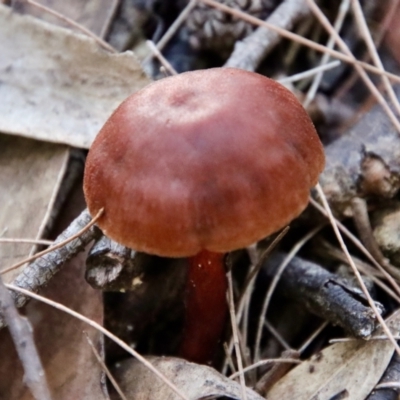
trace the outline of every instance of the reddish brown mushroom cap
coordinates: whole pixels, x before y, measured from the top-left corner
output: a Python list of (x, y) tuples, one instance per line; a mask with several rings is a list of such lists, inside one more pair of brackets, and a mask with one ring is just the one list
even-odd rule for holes
[(309, 189), (315, 184), (324, 164), (323, 149), (310, 118), (292, 93), (276, 82), (258, 74), (230, 68), (220, 68), (190, 72), (158, 81), (131, 96), (120, 105), (101, 130), (90, 149), (85, 170), (84, 189), (89, 212), (94, 215), (104, 206), (105, 212), (98, 224), (105, 234), (120, 243), (137, 250), (164, 256), (191, 256), (203, 249), (218, 252), (224, 252), (243, 247), (272, 233), (286, 225), (304, 209), (308, 201)]

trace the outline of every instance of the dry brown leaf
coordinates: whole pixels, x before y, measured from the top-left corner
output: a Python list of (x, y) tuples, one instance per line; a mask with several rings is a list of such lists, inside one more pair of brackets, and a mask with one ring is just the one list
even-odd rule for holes
[[(36, 239), (40, 238), (50, 217), (50, 212), (52, 208), (64, 174), (70, 152), (66, 146), (40, 142), (28, 139), (9, 136), (0, 134), (0, 230), (0, 236), (7, 238), (23, 238)], [(8, 267), (28, 256), (33, 245), (17, 243), (13, 244), (7, 243), (0, 243), (0, 270)], [(6, 274), (2, 278), (9, 283), (21, 270), (17, 269)]]
[(29, 16), (22, 16), (12, 12), (11, 8), (0, 5), (0, 99), (0, 131), (53, 142), (64, 143), (83, 148), (88, 148), (99, 130), (111, 113), (126, 97), (149, 83), (133, 53), (111, 54), (102, 49), (90, 38), (44, 22)]
[[(40, 302), (32, 301), (26, 308), (26, 313), (32, 325), (34, 332), (35, 343), (42, 361), (53, 400), (105, 400), (109, 398), (103, 391), (101, 382), (102, 370), (88, 343), (84, 332), (86, 332), (100, 352), (103, 336), (96, 330), (67, 314)], [(102, 293), (91, 288), (84, 279), (84, 267), (86, 253), (81, 253), (67, 263), (67, 264), (42, 292), (44, 296), (59, 302), (81, 313), (99, 323), (103, 321)], [(22, 367), (11, 340), (7, 329), (2, 329), (0, 333), (0, 399), (15, 400), (33, 400), (32, 395), (24, 384)], [(81, 186), (81, 182), (77, 182), (75, 189), (69, 197), (67, 206), (63, 207), (62, 220), (57, 222), (57, 231), (64, 229), (71, 219), (75, 217), (85, 206)]]
[[(229, 379), (210, 367), (189, 362), (181, 359), (169, 357), (148, 357), (148, 359), (153, 365), (157, 369), (167, 377), (191, 400), (204, 399), (213, 396), (228, 396), (233, 399), (241, 399), (241, 391), (239, 383)], [(119, 364), (118, 368), (115, 368), (114, 374), (122, 390), (128, 399), (143, 400), (181, 400), (181, 398), (168, 387), (147, 368), (137, 361), (133, 359), (129, 359)], [(253, 391), (247, 388), (247, 400), (263, 400), (263, 398)]]
[[(267, 395), (268, 400), (294, 399), (299, 400), (329, 400), (337, 396), (342, 395), (351, 400), (364, 400), (378, 382), (390, 361), (394, 351), (393, 346), (389, 340), (373, 340), (369, 341), (355, 340), (353, 341), (336, 343), (316, 354), (295, 368), (273, 386)], [(393, 334), (398, 334), (400, 330), (400, 311), (398, 311), (389, 319), (388, 324)], [(382, 334), (379, 328), (375, 334)]]

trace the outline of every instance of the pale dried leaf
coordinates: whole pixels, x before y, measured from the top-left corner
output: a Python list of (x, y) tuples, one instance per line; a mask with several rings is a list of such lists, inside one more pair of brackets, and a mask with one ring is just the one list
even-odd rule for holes
[[(40, 238), (46, 225), (64, 174), (68, 159), (69, 151), (66, 146), (47, 143), (0, 134), (0, 236), (7, 238), (25, 238), (36, 239)], [(0, 269), (4, 269), (25, 258), (31, 251), (33, 245), (17, 243), (13, 244), (7, 243), (0, 243)], [(6, 274), (2, 278), (9, 283), (21, 270), (17, 269)]]
[[(329, 400), (341, 394), (350, 400), (364, 400), (376, 385), (386, 368), (394, 352), (394, 348), (389, 340), (373, 340), (369, 341), (355, 340), (333, 344), (315, 355), (295, 368), (273, 386), (266, 398), (270, 400), (294, 399), (299, 400)], [(398, 310), (390, 319), (389, 325), (393, 334), (398, 334), (400, 330), (400, 313)], [(383, 334), (379, 328), (375, 334)]]
[[(169, 357), (148, 357), (148, 359), (153, 365), (157, 369), (167, 377), (191, 400), (202, 399), (208, 398), (212, 396), (228, 396), (233, 399), (241, 399), (241, 391), (239, 383), (229, 379), (210, 367), (189, 362), (181, 359)], [(128, 399), (143, 400), (180, 400), (182, 399), (167, 386), (147, 368), (137, 360), (130, 359), (120, 363), (114, 371), (114, 375), (118, 381), (122, 390)], [(262, 400), (263, 398), (251, 390), (247, 388), (247, 400)]]
[[(64, 0), (35, 0), (40, 4), (45, 6), (75, 21), (84, 26), (94, 33), (101, 37), (103, 37), (117, 6), (118, 0), (69, 0), (68, 2)], [(21, 3), (20, 8), (24, 12), (47, 21), (67, 28), (74, 29), (68, 23), (64, 22), (48, 13), (28, 3)]]
[(111, 54), (102, 49), (90, 38), (44, 22), (29, 16), (22, 16), (12, 12), (10, 8), (0, 5), (0, 99), (0, 131), (53, 142), (64, 143), (83, 148), (89, 148), (98, 131), (112, 112), (126, 97), (149, 83), (133, 53)]

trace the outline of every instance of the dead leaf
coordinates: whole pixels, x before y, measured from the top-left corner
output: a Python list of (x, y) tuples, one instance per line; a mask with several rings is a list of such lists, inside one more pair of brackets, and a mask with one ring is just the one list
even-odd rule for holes
[[(7, 238), (21, 238), (40, 239), (47, 223), (68, 162), (69, 151), (67, 147), (62, 145), (57, 145), (4, 135), (0, 135), (0, 167), (1, 171), (0, 178), (0, 236)], [(7, 243), (0, 243), (0, 270), (8, 267), (28, 256), (33, 245), (17, 243), (13, 244)], [(9, 283), (21, 270), (17, 269), (6, 274), (2, 278)]]
[[(38, 3), (47, 7), (75, 21), (100, 37), (103, 37), (109, 26), (110, 20), (113, 16), (116, 8), (118, 4), (118, 0), (88, 0), (84, 1), (78, 0), (72, 0), (67, 2), (62, 0), (39, 0)], [(18, 10), (31, 15), (42, 19), (48, 22), (71, 29), (75, 29), (73, 27), (50, 14), (24, 1), (19, 1)]]
[[(34, 332), (35, 343), (42, 361), (50, 391), (54, 400), (105, 400), (109, 397), (103, 392), (102, 383), (102, 370), (87, 341), (84, 332), (88, 334), (100, 353), (103, 339), (99, 332), (69, 315), (47, 305), (33, 300), (26, 308), (26, 313), (32, 325)], [(103, 319), (102, 293), (91, 288), (84, 279), (84, 267), (86, 253), (81, 253), (67, 263), (67, 264), (42, 292), (44, 296), (67, 306), (101, 324)], [(26, 387), (23, 380), (23, 371), (7, 329), (2, 329), (0, 333), (0, 352), (1, 356), (0, 371), (0, 399), (15, 400), (33, 400), (32, 395)], [(77, 182), (75, 189), (68, 199), (68, 205), (63, 208), (62, 218), (64, 222), (57, 221), (57, 230), (62, 230), (85, 207), (81, 182)]]
[(90, 38), (44, 22), (29, 16), (22, 16), (12, 12), (11, 8), (0, 5), (0, 99), (0, 131), (12, 134), (25, 136), (51, 142), (64, 143), (83, 148), (88, 148), (99, 130), (111, 113), (126, 97), (149, 83), (132, 52), (127, 52), (120, 54), (111, 54), (102, 49)]
[[(295, 399), (300, 400), (329, 400), (337, 396), (342, 395), (351, 400), (364, 400), (373, 389), (386, 369), (395, 349), (389, 340), (373, 340), (367, 341), (355, 340), (353, 341), (336, 343), (316, 354), (295, 368), (273, 386), (266, 396), (267, 400)], [(397, 311), (387, 322), (393, 334), (398, 334), (400, 330), (400, 311)], [(375, 334), (382, 334), (381, 328)]]
[[(153, 365), (157, 369), (173, 382), (188, 398), (192, 400), (208, 398), (212, 396), (228, 396), (233, 399), (241, 400), (241, 389), (239, 383), (229, 379), (210, 367), (189, 362), (181, 359), (169, 357), (148, 357), (148, 359)], [(138, 361), (130, 359), (119, 363), (113, 372), (122, 390), (127, 398), (138, 400), (181, 400), (181, 398), (176, 394), (157, 377), (151, 371)], [(247, 388), (247, 400), (263, 400), (263, 398), (253, 391)]]

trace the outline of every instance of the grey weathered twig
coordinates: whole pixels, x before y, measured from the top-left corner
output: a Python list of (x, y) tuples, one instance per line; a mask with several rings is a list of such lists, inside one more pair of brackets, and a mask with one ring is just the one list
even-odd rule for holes
[[(226, 67), (232, 67), (239, 68), (251, 71), (255, 71), (259, 65), (266, 56), (281, 39), (280, 35), (276, 32), (259, 26), (256, 31), (241, 41), (236, 42), (234, 50), (227, 62), (225, 64)], [(297, 21), (310, 13), (310, 10), (304, 0), (286, 0), (268, 17), (267, 22), (279, 27), (290, 30)]]
[[(282, 275), (278, 288), (290, 298), (294, 298), (296, 302), (301, 303), (311, 312), (329, 321), (335, 325), (342, 326), (350, 335), (360, 338), (366, 339), (371, 335), (376, 326), (377, 321), (373, 310), (369, 307), (365, 298), (360, 290), (341, 279), (336, 275), (329, 272), (316, 264), (295, 256), (286, 268)], [(275, 266), (279, 265), (284, 258), (283, 254), (275, 254), (269, 258), (264, 269), (268, 275), (273, 275)], [(378, 303), (375, 303), (382, 313), (383, 307)]]
[(16, 308), (11, 295), (0, 277), (0, 310), (9, 328), (9, 330), (25, 372), (24, 380), (36, 400), (51, 400), (51, 396), (47, 384), (45, 375), (34, 341), (31, 327), (27, 319), (19, 315)]
[[(48, 283), (53, 276), (59, 271), (63, 264), (79, 252), (84, 250), (85, 246), (101, 234), (100, 230), (96, 226), (92, 226), (75, 239), (58, 249), (48, 253), (37, 259), (24, 268), (22, 272), (16, 277), (12, 283), (16, 286), (35, 292)], [(69, 227), (58, 236), (54, 244), (56, 245), (74, 235), (87, 225), (92, 219), (88, 211), (85, 209), (69, 226)], [(27, 302), (28, 298), (21, 294), (12, 291), (12, 296), (17, 307), (21, 307)], [(5, 326), (4, 318), (0, 318), (0, 328)]]

